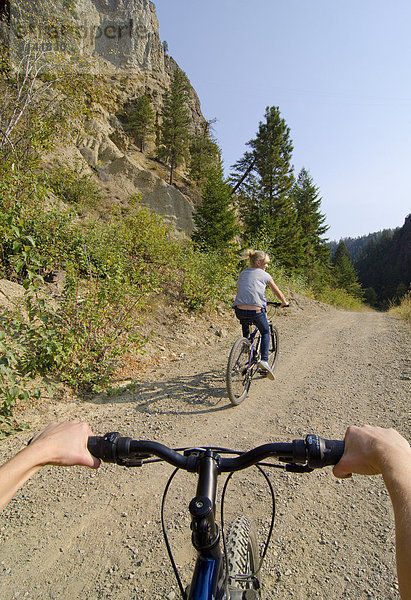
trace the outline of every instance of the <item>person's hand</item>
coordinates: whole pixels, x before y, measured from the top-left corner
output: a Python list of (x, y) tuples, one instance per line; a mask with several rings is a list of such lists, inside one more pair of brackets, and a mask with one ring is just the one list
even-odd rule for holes
[(87, 448), (88, 437), (92, 436), (93, 433), (87, 423), (74, 421), (70, 421), (55, 424), (51, 424), (33, 438), (30, 443), (29, 447), (36, 455), (37, 465), (43, 465), (48, 464), (64, 466), (72, 466), (77, 465), (98, 468), (100, 464), (100, 460), (90, 454)]
[(364, 425), (360, 427), (352, 426), (347, 429), (345, 436), (345, 451), (340, 461), (333, 468), (334, 475), (339, 478), (348, 478), (354, 473), (368, 475), (384, 474), (392, 468), (397, 467), (403, 461), (411, 461), (411, 449), (409, 443), (396, 430)]
[(280, 307), (281, 308), (285, 308), (290, 306), (289, 302), (286, 302), (286, 301), (282, 303)]
[(347, 429), (345, 437), (345, 451), (340, 461), (333, 468), (334, 476), (341, 478), (350, 477), (352, 473), (367, 475), (382, 474), (394, 511), (396, 537), (396, 555), (397, 569), (400, 593), (403, 600), (411, 600), (411, 573), (410, 566), (411, 530), (411, 448), (406, 439), (393, 429), (387, 429), (365, 425), (361, 427), (352, 426)]

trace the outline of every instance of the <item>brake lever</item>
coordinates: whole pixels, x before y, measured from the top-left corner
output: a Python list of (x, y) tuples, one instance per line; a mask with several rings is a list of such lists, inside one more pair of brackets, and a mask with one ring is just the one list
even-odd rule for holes
[(150, 458), (150, 455), (143, 455), (141, 458), (139, 457), (128, 458), (124, 459), (118, 458), (116, 462), (117, 465), (128, 467), (142, 467), (144, 459)]
[(307, 465), (302, 465), (294, 463), (288, 463), (285, 465), (285, 469), (287, 472), (300, 473), (310, 473), (314, 471), (315, 470)]

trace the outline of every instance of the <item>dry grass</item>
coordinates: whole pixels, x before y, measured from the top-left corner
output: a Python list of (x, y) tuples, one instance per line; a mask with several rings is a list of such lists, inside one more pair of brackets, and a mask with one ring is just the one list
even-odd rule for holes
[(389, 312), (393, 315), (403, 319), (410, 323), (411, 321), (411, 291), (409, 291), (403, 298), (400, 305), (391, 307)]

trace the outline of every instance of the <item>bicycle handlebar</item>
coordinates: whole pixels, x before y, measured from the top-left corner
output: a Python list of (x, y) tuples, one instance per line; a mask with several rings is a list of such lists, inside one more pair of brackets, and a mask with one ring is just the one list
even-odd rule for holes
[[(304, 440), (295, 440), (290, 443), (268, 443), (242, 453), (222, 449), (218, 450), (214, 456), (217, 462), (219, 472), (232, 472), (244, 469), (256, 464), (269, 457), (275, 457), (281, 462), (292, 462), (288, 466), (291, 471), (307, 471), (335, 464), (339, 461), (344, 451), (344, 442), (337, 440), (328, 440), (315, 435), (307, 435)], [(129, 437), (121, 437), (119, 433), (114, 432), (101, 436), (90, 437), (88, 441), (88, 448), (91, 454), (105, 462), (116, 463), (125, 466), (142, 466), (143, 460), (155, 456), (178, 468), (191, 472), (196, 472), (199, 457), (207, 453), (211, 453), (216, 450), (210, 447), (185, 449), (183, 454), (160, 443), (148, 440), (134, 440)], [(221, 458), (218, 451), (240, 455), (232, 458)]]
[[(267, 305), (268, 305), (276, 307), (280, 307), (282, 306), (282, 302), (274, 301), (267, 301)], [(289, 303), (286, 303), (288, 304), (284, 307), (289, 307)]]

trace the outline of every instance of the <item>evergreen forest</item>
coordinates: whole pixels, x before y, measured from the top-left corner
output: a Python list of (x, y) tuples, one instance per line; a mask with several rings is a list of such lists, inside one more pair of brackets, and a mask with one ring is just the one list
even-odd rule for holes
[(338, 249), (343, 244), (363, 290), (365, 300), (369, 305), (382, 309), (387, 309), (391, 304), (399, 303), (406, 295), (410, 288), (411, 270), (411, 215), (407, 215), (403, 226), (394, 230), (390, 229), (385, 230), (357, 238), (345, 238), (338, 243), (333, 241), (328, 244), (333, 260)]

